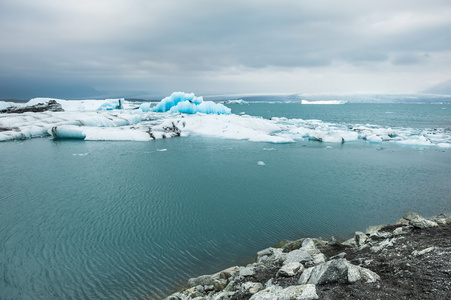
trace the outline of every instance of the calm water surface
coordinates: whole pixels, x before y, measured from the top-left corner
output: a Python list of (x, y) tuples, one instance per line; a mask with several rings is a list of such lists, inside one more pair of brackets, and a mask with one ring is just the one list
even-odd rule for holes
[[(307, 142), (280, 145), (195, 137), (188, 137), (148, 142), (111, 142), (55, 141), (45, 138), (0, 144), (0, 299), (159, 299), (171, 291), (172, 287), (187, 278), (217, 271), (235, 264), (245, 264), (257, 251), (270, 246), (282, 239), (294, 239), (307, 236), (328, 238), (332, 235), (346, 237), (355, 230), (363, 230), (369, 225), (395, 222), (407, 210), (417, 211), (425, 216), (441, 213), (451, 213), (451, 150), (434, 147), (408, 147), (387, 143), (374, 145), (361, 141), (342, 145)], [(411, 112), (402, 125), (402, 117), (385, 119), (387, 126), (435, 125), (449, 123), (450, 118), (439, 105), (429, 105), (423, 114)], [(346, 104), (335, 108), (313, 107), (302, 116), (292, 110), (272, 111), (274, 116), (321, 119), (332, 122), (339, 119)], [(396, 108), (386, 106), (379, 109), (348, 109), (354, 123), (373, 123), (378, 123), (369, 117), (366, 121), (364, 115), (392, 115), (386, 112)], [(271, 104), (230, 106), (236, 112), (259, 113)], [(438, 114), (437, 118), (429, 120), (428, 114)], [(319, 118), (320, 109), (327, 118)]]

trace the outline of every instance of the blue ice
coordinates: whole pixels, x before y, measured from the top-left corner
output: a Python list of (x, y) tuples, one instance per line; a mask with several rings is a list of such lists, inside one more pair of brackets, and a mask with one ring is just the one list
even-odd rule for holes
[[(175, 92), (170, 95), (170, 96), (163, 99), (153, 108), (154, 113), (155, 112), (185, 113), (190, 114), (202, 113), (209, 114), (230, 114), (231, 110), (225, 106), (221, 104), (215, 103), (211, 101), (203, 101), (203, 97), (196, 97), (193, 93)], [(142, 107), (142, 109), (144, 112), (147, 107)]]
[(112, 100), (108, 100), (103, 103), (98, 109), (99, 110), (107, 110), (122, 109), (122, 104), (124, 100), (125, 99), (116, 99)]

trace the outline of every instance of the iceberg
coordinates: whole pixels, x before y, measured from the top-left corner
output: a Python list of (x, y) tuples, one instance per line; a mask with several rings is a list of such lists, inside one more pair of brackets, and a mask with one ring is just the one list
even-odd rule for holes
[(338, 104), (346, 104), (347, 102), (348, 101), (336, 100), (327, 100), (315, 101), (301, 100), (301, 104), (326, 104), (324, 105), (331, 104), (335, 105)]
[(132, 102), (126, 101), (122, 98), (118, 99), (90, 100), (67, 100), (51, 98), (33, 98), (24, 105), (29, 106), (35, 105), (41, 103), (46, 103), (52, 100), (60, 104), (64, 111), (88, 111), (105, 110), (124, 109), (122, 108), (129, 109), (134, 108)]
[[(181, 113), (192, 114), (202, 113), (207, 114), (230, 114), (232, 110), (221, 104), (210, 101), (203, 102), (203, 97), (196, 97), (194, 93), (174, 92), (169, 96), (163, 99), (154, 107), (152, 111), (157, 112)], [(146, 106), (142, 106), (142, 111), (147, 111), (150, 109)]]
[(10, 107), (14, 107), (18, 105), (17, 103), (12, 102), (0, 101), (0, 111), (3, 110), (4, 110)]
[[(212, 138), (242, 140), (254, 142), (279, 143), (294, 143), (300, 141), (310, 141), (326, 143), (346, 143), (360, 140), (369, 143), (395, 143), (403, 145), (434, 146), (443, 148), (451, 148), (451, 130), (444, 128), (425, 128), (387, 127), (369, 124), (352, 124), (325, 122), (320, 120), (312, 120), (278, 117), (267, 119), (261, 117), (230, 113), (230, 109), (221, 104), (209, 101), (191, 94), (176, 92), (160, 101), (156, 106), (148, 102), (142, 103), (133, 103), (120, 99), (90, 100), (68, 100), (45, 98), (33, 98), (25, 106), (56, 101), (65, 111), (44, 111), (4, 112), (0, 113), (0, 141), (20, 140), (29, 138), (50, 136), (56, 139), (115, 140), (147, 141), (166, 138), (197, 136)], [(1, 106), (8, 107), (15, 104), (0, 102)]]

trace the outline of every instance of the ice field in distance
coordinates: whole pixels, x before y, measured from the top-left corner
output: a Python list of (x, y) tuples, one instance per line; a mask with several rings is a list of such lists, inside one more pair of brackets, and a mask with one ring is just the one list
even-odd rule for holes
[(205, 101), (191, 93), (175, 92), (155, 104), (148, 102), (141, 103), (128, 101), (121, 99), (89, 100), (69, 100), (46, 98), (35, 98), (24, 104), (0, 101), (0, 109), (17, 106), (29, 106), (54, 100), (59, 103), (64, 111), (59, 112), (47, 111), (42, 112), (4, 113), (0, 114), (0, 141), (18, 140), (38, 137), (51, 136), (56, 139), (115, 140), (149, 141), (153, 139), (194, 136), (276, 143), (290, 143), (307, 140), (328, 143), (344, 143), (362, 140), (372, 143), (383, 143), (390, 142), (408, 145), (433, 146), (447, 148), (451, 148), (451, 132), (443, 128), (393, 128), (370, 124), (354, 124), (330, 123), (319, 120), (311, 120), (280, 118), (267, 119), (243, 114), (232, 114), (230, 108), (220, 103)]

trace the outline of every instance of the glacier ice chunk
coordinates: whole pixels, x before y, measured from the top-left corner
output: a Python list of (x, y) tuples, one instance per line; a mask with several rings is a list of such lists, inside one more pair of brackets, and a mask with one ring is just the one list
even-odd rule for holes
[[(198, 113), (211, 114), (231, 114), (231, 109), (219, 103), (215, 103), (211, 101), (203, 101), (203, 97), (196, 97), (193, 93), (173, 92), (170, 96), (163, 99), (153, 108), (153, 112), (162, 112), (179, 113), (194, 114)], [(148, 110), (147, 106), (142, 106), (141, 110), (145, 111)]]

